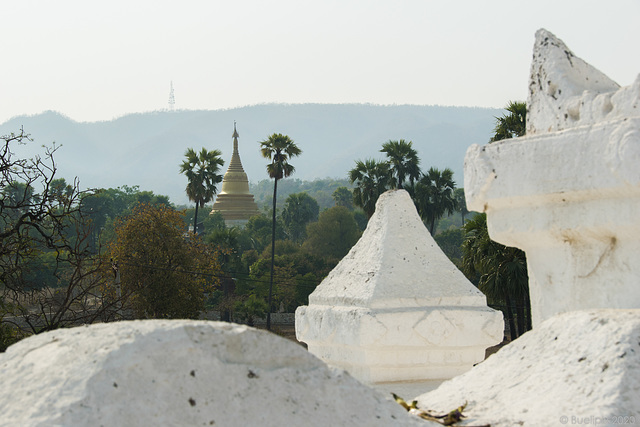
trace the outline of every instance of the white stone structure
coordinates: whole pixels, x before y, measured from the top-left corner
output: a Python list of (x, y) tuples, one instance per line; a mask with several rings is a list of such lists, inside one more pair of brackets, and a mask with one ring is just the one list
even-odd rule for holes
[(526, 136), (482, 146), (470, 146), (465, 161), (465, 190), (468, 209), (486, 212), (490, 238), (506, 245), (519, 247), (526, 252), (534, 327), (555, 314), (573, 310), (597, 308), (640, 308), (640, 157), (640, 77), (630, 86), (621, 88), (600, 72), (578, 58), (555, 35), (540, 29), (536, 35), (530, 82)]
[(384, 192), (377, 202), (376, 210), (360, 240), (309, 297), (309, 306), (299, 307), (296, 313), (296, 333), (299, 340), (307, 343), (310, 352), (332, 365), (343, 368), (365, 383), (397, 381), (412, 381), (450, 378), (468, 370), (476, 363), (484, 359), (485, 349), (502, 341), (504, 326), (502, 314), (487, 307), (484, 295), (468, 281), (441, 251), (420, 219), (406, 190)]
[(585, 425), (637, 425), (640, 421), (640, 310), (604, 310), (578, 311), (557, 315), (534, 328), (465, 374), (444, 383), (436, 390), (418, 397), (418, 407), (444, 412), (467, 402), (465, 425), (485, 425), (489, 423), (492, 427)]
[(152, 320), (103, 324), (58, 330), (30, 337), (10, 347), (0, 358), (0, 426), (270, 426), (424, 426), (423, 422), (411, 416), (393, 400), (363, 385), (343, 371), (331, 369), (297, 344), (264, 331), (227, 323), (199, 321), (168, 321)]

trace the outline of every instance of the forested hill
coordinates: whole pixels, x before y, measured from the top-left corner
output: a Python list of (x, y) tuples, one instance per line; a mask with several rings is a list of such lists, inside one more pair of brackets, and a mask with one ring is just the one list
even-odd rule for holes
[(0, 135), (17, 133), (21, 127), (35, 139), (35, 143), (21, 149), (30, 154), (41, 151), (41, 146), (55, 142), (62, 146), (55, 156), (59, 170), (58, 176), (70, 180), (78, 176), (82, 187), (117, 187), (123, 185), (139, 185), (141, 189), (169, 196), (174, 203), (185, 203), (186, 178), (177, 171), (187, 148), (221, 149), (225, 161), (224, 172), (231, 157), (233, 125), (237, 121), (241, 159), (250, 181), (255, 183), (266, 178), (265, 165), (267, 161), (260, 156), (258, 143), (273, 133), (288, 134), (304, 152), (292, 161), (296, 169), (295, 177), (302, 180), (330, 177), (344, 179), (356, 160), (370, 158), (383, 159), (380, 150), (383, 141), (404, 139), (412, 141), (419, 154), (423, 170), (432, 166), (453, 168), (455, 181), (462, 187), (462, 171), (464, 155), (468, 146), (474, 143), (483, 144), (490, 139), (496, 116), (502, 115), (502, 110), (481, 108), (426, 106), (384, 106), (356, 104), (267, 104), (225, 110), (163, 111), (128, 115), (109, 121), (79, 123), (53, 111), (37, 115), (16, 117), (0, 125)]

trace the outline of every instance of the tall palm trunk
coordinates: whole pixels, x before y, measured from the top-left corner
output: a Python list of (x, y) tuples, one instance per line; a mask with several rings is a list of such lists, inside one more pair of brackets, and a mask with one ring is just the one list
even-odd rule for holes
[(530, 297), (529, 293), (529, 289), (528, 284), (526, 290), (524, 297), (525, 297), (526, 320), (526, 326), (525, 324), (526, 331), (528, 331), (532, 329), (531, 307)]
[(516, 312), (517, 320), (518, 334), (519, 336), (523, 335), (526, 331), (525, 307), (524, 296), (521, 296), (516, 299)]
[(197, 234), (197, 224), (198, 210), (199, 204), (197, 201), (195, 207), (194, 222), (193, 231), (196, 236)]
[(274, 275), (274, 268), (275, 246), (276, 217), (276, 206), (277, 184), (278, 178), (275, 176), (274, 183), (273, 205), (272, 220), (272, 236), (271, 259), (271, 264), (270, 281), (268, 299), (267, 326), (267, 330), (271, 330), (271, 322), (272, 300), (273, 279)]

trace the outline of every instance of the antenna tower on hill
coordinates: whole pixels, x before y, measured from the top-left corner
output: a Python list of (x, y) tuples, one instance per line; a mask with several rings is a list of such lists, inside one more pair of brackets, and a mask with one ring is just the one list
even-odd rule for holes
[(169, 102), (169, 110), (174, 112), (175, 104), (174, 90), (173, 85), (171, 80), (170, 86), (170, 90), (169, 99), (168, 104)]

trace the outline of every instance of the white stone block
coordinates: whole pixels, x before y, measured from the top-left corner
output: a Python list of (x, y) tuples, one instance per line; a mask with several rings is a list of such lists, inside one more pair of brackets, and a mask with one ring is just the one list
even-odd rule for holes
[(584, 425), (635, 425), (640, 422), (640, 310), (624, 310), (605, 309), (588, 311), (575, 311), (554, 316), (509, 344), (465, 374), (443, 383), (435, 390), (417, 397), (418, 407), (444, 413), (467, 402), (465, 425), (490, 425), (494, 427)]
[(527, 255), (533, 326), (557, 313), (588, 308), (640, 308), (640, 264), (638, 257), (640, 250), (640, 119), (640, 78), (632, 86), (621, 88), (575, 56), (551, 34), (541, 29), (537, 34), (531, 80), (532, 90), (528, 102), (528, 134), (523, 137), (469, 148), (465, 161), (465, 194), (469, 209), (486, 212), (490, 237), (498, 242), (524, 250)]
[(421, 426), (426, 424), (409, 414), (390, 397), (361, 384), (346, 372), (330, 368), (297, 344), (264, 331), (229, 323), (181, 320), (169, 321), (151, 320), (145, 321), (121, 322), (58, 330), (34, 336), (19, 342), (0, 355), (0, 425), (5, 426), (272, 426)]
[(504, 326), (502, 314), (487, 307), (484, 295), (468, 281), (439, 248), (417, 214), (414, 204), (405, 190), (383, 193), (376, 206), (376, 210), (360, 240), (309, 297), (309, 306), (299, 307), (296, 313), (296, 332), (298, 339), (308, 344), (309, 351), (328, 363), (345, 369), (363, 382), (412, 381), (450, 378), (469, 369), (484, 358), (485, 349), (502, 341)]

